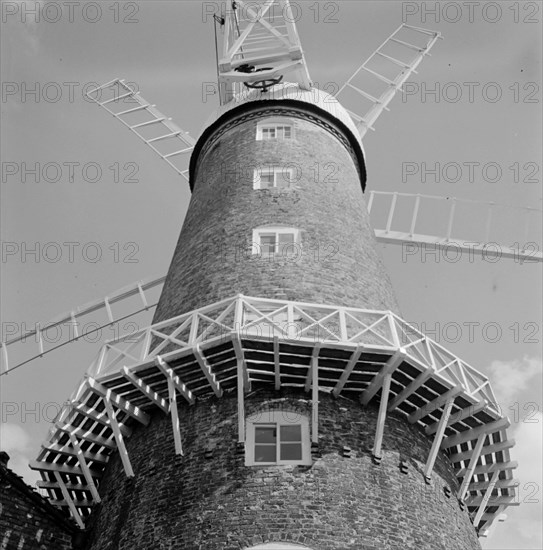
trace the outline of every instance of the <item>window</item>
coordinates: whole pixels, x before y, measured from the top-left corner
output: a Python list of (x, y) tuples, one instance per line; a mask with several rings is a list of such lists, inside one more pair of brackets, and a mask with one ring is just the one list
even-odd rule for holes
[(253, 415), (247, 419), (246, 465), (299, 464), (311, 464), (309, 437), (309, 423), (307, 418), (293, 411), (268, 411)]
[(274, 166), (267, 167), (255, 168), (254, 173), (253, 185), (254, 189), (290, 188), (294, 178), (294, 170), (290, 168)]
[(270, 227), (264, 226), (253, 230), (253, 254), (289, 256), (297, 256), (301, 254), (300, 245), (299, 230), (295, 228), (285, 227)]
[(257, 123), (257, 131), (256, 140), (278, 140), (291, 139), (293, 134), (292, 126), (287, 119), (283, 120), (279, 119), (275, 121), (269, 119), (265, 122)]

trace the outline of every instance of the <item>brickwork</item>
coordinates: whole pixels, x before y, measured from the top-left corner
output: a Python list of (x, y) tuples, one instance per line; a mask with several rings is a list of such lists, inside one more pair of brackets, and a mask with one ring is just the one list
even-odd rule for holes
[[(422, 471), (431, 443), (419, 429), (406, 423), (405, 419), (392, 414), (387, 417), (383, 448), (383, 459), (379, 465), (373, 463), (370, 455), (376, 424), (376, 410), (344, 397), (336, 400), (327, 394), (320, 394), (319, 446), (311, 466), (247, 467), (237, 445), (237, 399), (233, 395), (192, 405), (182, 404), (179, 409), (182, 426), (184, 457), (175, 456), (170, 416), (156, 412), (147, 428), (138, 428), (128, 442), (128, 451), (135, 473), (132, 479), (125, 478), (118, 455), (113, 459), (100, 489), (103, 500), (91, 531), (92, 537), (88, 550), (137, 550), (141, 549), (198, 550), (239, 550), (260, 543), (282, 540), (306, 545), (314, 550), (377, 550), (400, 549), (427, 550), (474, 550), (480, 547), (466, 510), (462, 510), (454, 495), (457, 485), (451, 468), (444, 455), (439, 455), (430, 485), (425, 484)], [(246, 402), (247, 415), (260, 411), (280, 409), (310, 416), (310, 401), (306, 393), (289, 391), (276, 392), (262, 389), (251, 393)], [(408, 461), (407, 473), (402, 473), (399, 468), (401, 459)], [(351, 448), (351, 458), (343, 457), (343, 446)], [(452, 489), (452, 496), (446, 497), (444, 487)]]
[[(360, 174), (351, 154), (336, 136), (322, 127), (304, 118), (290, 117), (295, 130), (292, 140), (256, 141), (257, 117), (244, 121), (241, 113), (239, 123), (216, 139), (209, 149), (203, 148), (197, 166), (192, 198), (155, 317), (156, 322), (239, 293), (252, 296), (285, 299), (398, 311), (391, 285), (375, 247), (375, 241), (361, 187)], [(301, 245), (292, 256), (270, 258), (251, 254), (252, 229), (264, 225), (280, 225), (296, 227), (301, 230)], [(253, 190), (253, 168), (270, 165), (291, 168), (295, 171), (295, 184), (289, 189)], [(260, 120), (267, 115), (263, 109)]]
[[(11, 470), (6, 466), (4, 458), (4, 463), (0, 465), (0, 549), (5, 550), (71, 550), (78, 547), (72, 545), (72, 537), (76, 530), (61, 514)], [(4, 457), (8, 455), (2, 453)]]

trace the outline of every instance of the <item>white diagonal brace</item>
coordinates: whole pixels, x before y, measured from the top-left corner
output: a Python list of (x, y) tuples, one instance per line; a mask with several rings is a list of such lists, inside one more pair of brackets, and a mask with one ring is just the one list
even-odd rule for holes
[(332, 395), (337, 398), (340, 394), (344, 386), (348, 380), (361, 355), (364, 350), (364, 346), (359, 344), (352, 354), (336, 385), (332, 391)]
[(312, 377), (311, 379), (312, 391), (312, 443), (318, 443), (318, 409), (319, 401), (318, 368), (318, 359), (321, 345), (319, 342), (315, 347), (312, 354), (310, 369)]
[(244, 363), (245, 362), (242, 356), (238, 356), (237, 363), (237, 387), (238, 409), (238, 442), (242, 443), (245, 442), (245, 416), (244, 393), (246, 387), (245, 384), (245, 378), (244, 371), (246, 371)]
[(174, 438), (175, 453), (178, 455), (183, 455), (182, 442), (181, 438), (180, 425), (178, 413), (177, 402), (176, 388), (172, 378), (169, 375), (167, 379), (168, 387), (169, 408), (171, 414), (173, 434)]
[(211, 368), (208, 362), (204, 356), (201, 349), (199, 344), (196, 344), (193, 348), (193, 353), (195, 357), (210, 385), (213, 391), (218, 398), (222, 397), (223, 392), (213, 373)]
[[(167, 379), (171, 379), (177, 391), (191, 404), (195, 403), (195, 398), (193, 394), (179, 378), (167, 362), (163, 360), (161, 356), (155, 356), (155, 364), (159, 369), (163, 373)], [(170, 409), (168, 406), (168, 412)]]
[[(483, 410), (488, 404), (486, 400), (481, 400), (476, 403), (465, 408), (450, 416), (448, 421), (448, 425), (451, 426), (458, 422), (459, 422), (474, 415)], [(436, 432), (439, 422), (437, 422), (428, 425), (425, 429), (425, 434), (430, 435)]]
[(142, 410), (114, 392), (110, 389), (104, 386), (91, 377), (87, 377), (87, 381), (89, 386), (93, 392), (101, 397), (106, 401), (112, 403), (115, 407), (146, 426), (150, 423), (150, 416)]
[(473, 477), (474, 471), (477, 463), (481, 454), (483, 446), (487, 436), (488, 435), (484, 433), (480, 435), (474, 448), (473, 448), (469, 464), (467, 470), (457, 494), (457, 498), (463, 501), (467, 491)]
[(363, 405), (367, 405), (369, 402), (380, 389), (386, 376), (393, 373), (402, 363), (406, 355), (404, 348), (399, 348), (383, 367), (379, 373), (374, 378), (368, 387), (361, 394), (360, 400)]
[(381, 458), (381, 451), (384, 428), (386, 417), (388, 400), (392, 375), (392, 370), (385, 375), (382, 386), (382, 391), (378, 414), (374, 444), (372, 452), (373, 457), (377, 458)]
[(88, 466), (86, 462), (85, 456), (77, 440), (73, 434), (69, 435), (71, 445), (76, 453), (79, 464), (83, 473), (89, 489), (93, 497), (95, 502), (101, 502), (101, 499), (91, 474)]
[(510, 427), (510, 422), (508, 418), (504, 417), (496, 421), (473, 428), (445, 438), (444, 439), (440, 448), (444, 449), (449, 448), (477, 438), (482, 434), (490, 434), (500, 429), (504, 429)]
[(242, 378), (243, 376), (244, 391), (248, 392), (251, 391), (251, 382), (247, 370), (245, 359), (244, 352), (239, 334), (234, 331), (232, 333), (232, 342), (238, 364), (238, 368), (241, 364)]
[[(494, 472), (498, 470), (503, 471), (513, 470), (518, 468), (518, 461), (509, 461), (507, 462), (496, 462), (488, 464), (481, 465), (477, 465), (474, 470), (474, 475), (485, 474), (489, 474)], [(455, 477), (462, 477), (466, 475), (468, 469), (461, 469), (455, 472)]]
[(84, 530), (85, 526), (83, 520), (72, 499), (69, 493), (59, 472), (53, 471), (54, 475), (63, 495), (64, 499), (67, 503), (71, 513), (74, 519), (80, 528)]
[[(519, 506), (520, 504), (518, 495), (516, 496), (493, 496), (486, 502), (486, 506), (490, 507), (501, 506)], [(465, 502), (469, 507), (480, 506), (483, 501), (484, 497), (482, 496), (475, 496), (470, 498)], [(496, 487), (494, 485), (494, 490)]]
[(130, 461), (126, 448), (121, 430), (114, 410), (111, 404), (106, 398), (102, 398), (105, 407), (105, 411), (109, 420), (111, 428), (114, 434), (117, 447), (125, 472), (128, 477), (133, 477), (134, 473)]
[(153, 403), (159, 407), (163, 412), (168, 413), (168, 406), (164, 398), (162, 397), (156, 392), (140, 378), (137, 376), (125, 366), (121, 370), (124, 377), (130, 382)]
[(498, 477), (500, 473), (499, 471), (495, 471), (492, 476), (490, 483), (485, 492), (484, 496), (474, 519), (474, 523), (475, 527), (478, 527), (487, 504), (490, 498), (495, 485), (498, 480)]
[(462, 392), (462, 387), (455, 386), (428, 403), (416, 409), (408, 418), (408, 423), (414, 424), (429, 414), (444, 406), (452, 396), (452, 399)]
[(424, 475), (426, 479), (430, 479), (431, 475), (440, 447), (440, 445), (446, 429), (455, 397), (451, 396), (447, 401), (444, 407), (432, 444), (431, 448), (424, 470)]

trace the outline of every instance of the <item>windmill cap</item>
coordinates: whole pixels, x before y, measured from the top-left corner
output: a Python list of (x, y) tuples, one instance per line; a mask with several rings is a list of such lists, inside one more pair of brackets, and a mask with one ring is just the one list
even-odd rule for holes
[[(351, 117), (346, 110), (333, 95), (314, 87), (308, 90), (301, 89), (298, 84), (286, 82), (274, 86), (264, 92), (258, 89), (246, 89), (242, 93), (234, 95), (232, 99), (227, 103), (218, 107), (206, 121), (199, 136), (198, 142), (202, 141), (219, 120), (225, 120), (232, 111), (254, 107), (258, 103), (274, 101), (285, 103), (299, 102), (305, 107), (334, 122), (344, 130), (359, 160), (362, 188), (365, 189), (365, 154), (361, 138), (356, 126)], [(192, 176), (196, 154), (191, 160), (191, 174)], [(199, 150), (198, 143), (195, 148), (195, 153)]]

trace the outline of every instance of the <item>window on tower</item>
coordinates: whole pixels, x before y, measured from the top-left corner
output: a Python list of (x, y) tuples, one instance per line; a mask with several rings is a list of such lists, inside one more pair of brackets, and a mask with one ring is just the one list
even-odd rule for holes
[(293, 127), (290, 120), (281, 118), (274, 119), (266, 119), (265, 121), (257, 123), (257, 130), (256, 137), (257, 141), (264, 140), (262, 141), (271, 140), (279, 140), (292, 139), (293, 135)]
[(311, 464), (309, 432), (309, 422), (307, 418), (294, 411), (268, 411), (252, 415), (247, 419), (246, 444), (246, 465), (264, 465)]
[(274, 255), (292, 258), (301, 256), (300, 233), (298, 228), (286, 227), (262, 226), (253, 230), (253, 240), (252, 253), (265, 256)]
[(290, 168), (278, 166), (269, 166), (265, 167), (254, 168), (253, 186), (255, 189), (290, 188), (294, 180), (294, 172), (293, 168)]

